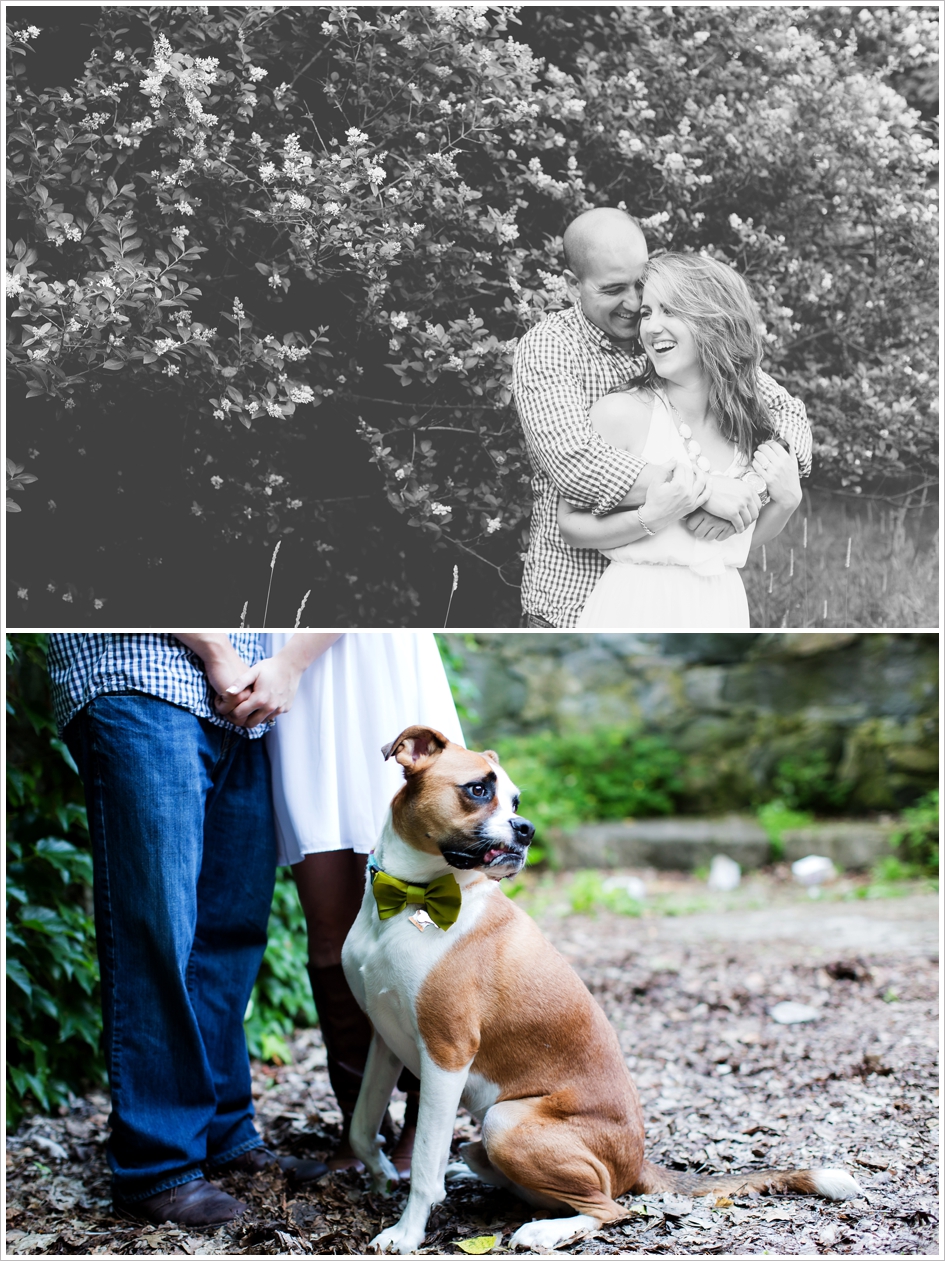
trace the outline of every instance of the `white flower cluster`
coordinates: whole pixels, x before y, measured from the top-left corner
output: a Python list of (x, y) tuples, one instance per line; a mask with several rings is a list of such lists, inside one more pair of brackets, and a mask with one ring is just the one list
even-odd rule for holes
[(486, 528), (486, 533), (491, 534), (498, 530), (501, 526), (501, 518), (498, 517), (487, 519)]
[(153, 107), (158, 108), (164, 101), (167, 94), (166, 80), (177, 84), (182, 94), (190, 116), (196, 123), (206, 126), (215, 124), (217, 120), (215, 116), (204, 111), (199, 98), (208, 95), (217, 78), (219, 63), (217, 58), (194, 58), (175, 56), (167, 36), (162, 33), (156, 37), (152, 54), (152, 65), (142, 79), (141, 91), (150, 98)]
[(153, 344), (152, 351), (159, 356), (164, 354), (172, 349), (180, 347), (181, 343), (172, 338), (165, 338), (157, 341)]
[(437, 4), (431, 16), (438, 26), (466, 31), (472, 33), (481, 33), (488, 28), (487, 14), (489, 6), (483, 3), (465, 5)]
[(430, 502), (430, 509), (431, 515), (438, 516), (445, 516), (451, 514), (451, 509), (447, 506), (436, 501)]
[(12, 38), (16, 40), (21, 40), (36, 39), (41, 32), (41, 28), (39, 28), (34, 25), (30, 25), (26, 27), (12, 32)]
[(567, 297), (567, 281), (563, 275), (551, 273), (539, 269), (538, 274), (542, 281), (544, 290), (557, 302), (565, 302)]
[(390, 317), (390, 324), (392, 328), (399, 330), (404, 329), (408, 326), (409, 318), (407, 314), (403, 312), (393, 312)]
[(308, 385), (292, 387), (289, 391), (289, 396), (292, 401), (297, 404), (304, 404), (313, 402), (315, 396), (312, 388)]
[(247, 69), (247, 73), (249, 80), (253, 83), (257, 83), (267, 76), (268, 72), (266, 69), (250, 65)]
[(360, 145), (369, 143), (367, 134), (354, 127), (350, 127), (346, 132), (346, 140), (349, 145)]

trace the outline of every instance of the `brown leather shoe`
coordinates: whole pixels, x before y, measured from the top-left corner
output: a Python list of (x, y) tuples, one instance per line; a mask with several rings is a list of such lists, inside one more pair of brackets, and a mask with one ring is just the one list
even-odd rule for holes
[(235, 1219), (246, 1210), (247, 1205), (228, 1194), (214, 1184), (201, 1177), (158, 1193), (145, 1199), (128, 1203), (116, 1201), (116, 1209), (124, 1215), (157, 1224), (168, 1221), (189, 1226), (201, 1226), (218, 1224)]
[(323, 1162), (315, 1160), (307, 1160), (291, 1156), (280, 1157), (265, 1145), (260, 1145), (242, 1154), (221, 1168), (251, 1174), (277, 1167), (291, 1180), (299, 1183), (317, 1180), (328, 1172), (328, 1166)]

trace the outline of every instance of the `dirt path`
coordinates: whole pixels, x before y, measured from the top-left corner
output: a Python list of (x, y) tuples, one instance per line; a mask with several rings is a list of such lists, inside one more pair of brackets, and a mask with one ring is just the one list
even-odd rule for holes
[[(815, 903), (793, 896), (765, 909), (746, 905), (719, 912), (641, 918), (540, 914), (543, 928), (573, 963), (612, 1019), (644, 1103), (649, 1158), (667, 1166), (723, 1172), (804, 1165), (846, 1167), (864, 1188), (862, 1198), (837, 1205), (806, 1197), (741, 1198), (721, 1207), (654, 1197), (626, 1201), (635, 1215), (563, 1250), (573, 1255), (625, 1255), (630, 1253), (938, 1255), (937, 898), (928, 895), (881, 901)], [(111, 1212), (104, 1154), (107, 1099), (93, 1095), (64, 1117), (38, 1119), (8, 1142), (8, 1252), (23, 1254), (357, 1254), (402, 1208), (403, 1192), (386, 1201), (366, 1193), (357, 1174), (339, 1174), (294, 1194), (279, 1177), (232, 1178), (225, 1184), (251, 1205), (245, 1216), (213, 1233), (143, 1226), (122, 1221)], [(318, 1032), (306, 1031), (296, 1039), (292, 1066), (255, 1068), (257, 1101), (266, 1139), (288, 1153), (325, 1154), (338, 1130)], [(424, 1254), (459, 1254), (455, 1241), (492, 1233), (504, 1240), (530, 1213), (509, 1193), (469, 1184), (455, 1187), (433, 1214)], [(813, 1007), (818, 1018), (795, 1026), (775, 1023), (769, 1010), (783, 1000)], [(474, 1124), (461, 1115), (455, 1139), (469, 1137)]]

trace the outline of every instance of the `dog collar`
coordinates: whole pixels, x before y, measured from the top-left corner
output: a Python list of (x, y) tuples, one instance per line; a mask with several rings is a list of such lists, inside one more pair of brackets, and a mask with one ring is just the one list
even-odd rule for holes
[(425, 884), (414, 884), (389, 875), (381, 869), (372, 851), (368, 863), (373, 892), (380, 919), (388, 919), (402, 911), (408, 906), (424, 912), (437, 927), (446, 930), (457, 920), (461, 905), (461, 890), (453, 874), (448, 872)]

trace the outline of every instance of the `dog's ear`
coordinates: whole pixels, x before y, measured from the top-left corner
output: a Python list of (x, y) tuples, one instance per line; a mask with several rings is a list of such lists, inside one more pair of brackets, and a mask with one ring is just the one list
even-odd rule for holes
[(449, 742), (443, 734), (433, 728), (414, 725), (407, 728), (390, 743), (381, 748), (386, 762), (392, 755), (397, 762), (403, 766), (406, 774), (410, 774), (425, 769), (443, 750)]
[(481, 755), (497, 766), (501, 763), (496, 752), (492, 750), (484, 750)]

